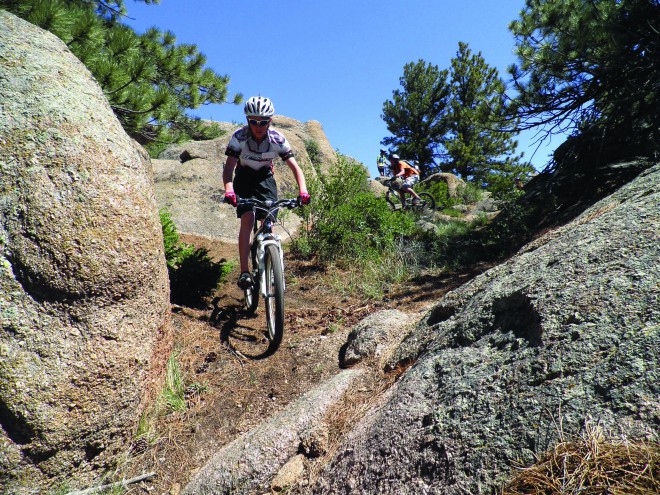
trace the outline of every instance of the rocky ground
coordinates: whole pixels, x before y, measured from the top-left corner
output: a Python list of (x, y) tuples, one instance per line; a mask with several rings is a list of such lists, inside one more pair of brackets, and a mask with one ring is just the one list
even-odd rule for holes
[[(152, 479), (132, 486), (130, 493), (142, 493), (176, 495), (186, 484), (192, 473), (203, 465), (218, 448), (251, 429), (315, 386), (339, 372), (339, 353), (352, 326), (366, 316), (380, 310), (392, 308), (411, 313), (421, 313), (427, 305), (455, 286), (463, 283), (486, 268), (470, 273), (428, 275), (404, 286), (394, 287), (380, 300), (369, 300), (345, 292), (342, 281), (351, 277), (351, 273), (336, 270), (324, 271), (289, 256), (287, 260), (286, 333), (281, 347), (274, 355), (265, 356), (267, 345), (264, 335), (265, 322), (262, 306), (254, 317), (247, 317), (241, 313), (242, 293), (235, 285), (236, 270), (230, 274), (229, 279), (218, 291), (215, 303), (203, 310), (180, 307), (173, 307), (172, 320), (175, 348), (186, 388), (186, 411), (153, 414), (146, 428), (149, 433), (135, 440), (131, 453), (119, 477), (128, 478), (147, 472), (157, 473)], [(182, 241), (206, 248), (213, 259), (237, 260), (236, 245), (192, 236), (182, 236)], [(375, 397), (394, 376), (383, 377), (382, 382), (365, 385), (360, 401)]]

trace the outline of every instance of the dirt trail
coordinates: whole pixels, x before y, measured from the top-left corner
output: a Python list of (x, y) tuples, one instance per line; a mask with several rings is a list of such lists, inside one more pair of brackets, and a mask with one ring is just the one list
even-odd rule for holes
[[(255, 317), (247, 317), (242, 314), (242, 293), (236, 286), (237, 268), (229, 276), (229, 281), (218, 291), (215, 306), (203, 310), (175, 307), (171, 317), (175, 348), (186, 388), (187, 410), (160, 416), (151, 426), (151, 435), (146, 439), (135, 440), (131, 457), (124, 468), (126, 476), (153, 471), (158, 475), (148, 486), (132, 488), (131, 493), (142, 493), (176, 495), (186, 484), (193, 472), (201, 467), (218, 448), (251, 429), (315, 386), (339, 372), (339, 352), (353, 325), (371, 313), (384, 309), (397, 309), (408, 312), (418, 312), (452, 288), (465, 282), (477, 273), (454, 274), (421, 279), (403, 288), (395, 288), (381, 301), (358, 300), (328, 285), (328, 280), (348, 278), (350, 273), (324, 273), (290, 257), (286, 261), (287, 294), (285, 336), (280, 349), (273, 355), (263, 356), (268, 345), (264, 335), (265, 323), (262, 301)], [(212, 260), (237, 260), (237, 245), (182, 234), (181, 240), (207, 249)]]

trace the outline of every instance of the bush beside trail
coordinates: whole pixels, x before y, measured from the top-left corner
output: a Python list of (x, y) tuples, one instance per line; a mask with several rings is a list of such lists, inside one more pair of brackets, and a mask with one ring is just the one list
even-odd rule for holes
[(368, 173), (363, 166), (338, 153), (336, 167), (330, 172), (312, 179), (308, 183), (313, 202), (302, 211), (303, 221), (306, 226), (294, 241), (292, 248), (295, 255), (310, 259), (327, 268), (351, 269), (356, 275), (353, 280), (360, 280), (361, 290), (382, 296), (382, 286), (397, 278), (397, 270), (392, 270), (393, 260), (400, 256), (403, 240), (412, 236), (418, 229), (411, 217), (392, 210), (383, 199), (375, 196), (368, 186)]
[[(474, 231), (484, 224), (481, 218), (471, 222), (433, 218), (418, 219), (415, 214), (392, 210), (383, 198), (375, 195), (370, 186), (365, 167), (338, 153), (336, 165), (330, 173), (317, 175), (310, 180), (309, 187), (314, 201), (303, 210), (303, 221), (306, 226), (294, 240), (292, 247), (294, 255), (313, 260), (326, 269), (350, 269), (354, 275), (348, 291), (354, 288), (377, 297), (383, 297), (383, 291), (393, 283), (409, 281), (426, 270), (440, 270), (467, 266), (478, 261), (482, 253), (472, 249)], [(483, 196), (483, 192), (473, 184), (462, 184), (449, 194), (446, 182), (440, 181), (418, 189), (430, 191), (443, 207), (477, 203)], [(451, 210), (460, 217), (465, 215)]]

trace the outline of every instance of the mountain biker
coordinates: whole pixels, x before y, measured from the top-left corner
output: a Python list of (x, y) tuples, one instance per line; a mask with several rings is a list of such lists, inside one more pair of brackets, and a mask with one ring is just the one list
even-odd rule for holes
[(263, 219), (263, 213), (256, 214), (251, 207), (237, 206), (237, 196), (241, 198), (277, 201), (277, 187), (273, 173), (274, 161), (278, 156), (286, 163), (293, 173), (299, 189), (299, 198), (302, 204), (308, 204), (310, 200), (303, 172), (297, 163), (289, 143), (282, 133), (269, 127), (274, 113), (274, 106), (270, 99), (260, 96), (255, 96), (248, 99), (243, 107), (248, 124), (234, 132), (227, 146), (225, 153), (227, 157), (223, 172), (223, 178), (226, 202), (237, 208), (237, 216), (240, 220), (238, 242), (241, 273), (236, 284), (244, 290), (252, 286), (254, 282), (249, 271), (250, 236), (256, 219)]
[(377, 159), (377, 166), (380, 176), (385, 176), (386, 164), (387, 158), (387, 154), (386, 150), (382, 149), (381, 149), (379, 155)]
[(398, 191), (404, 208), (406, 204), (405, 197), (405, 193), (411, 194), (413, 197), (413, 205), (420, 205), (421, 199), (419, 196), (412, 188), (419, 180), (419, 172), (405, 160), (401, 160), (397, 154), (392, 154), (389, 158), (392, 171), (394, 175), (393, 179), (403, 178), (403, 182)]

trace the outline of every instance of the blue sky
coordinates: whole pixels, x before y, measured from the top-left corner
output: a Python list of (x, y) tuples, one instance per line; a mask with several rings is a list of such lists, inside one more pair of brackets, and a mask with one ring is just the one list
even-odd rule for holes
[[(474, 53), (480, 52), (488, 64), (497, 68), (502, 78), (508, 81), (507, 67), (517, 61), (513, 55), (514, 39), (507, 27), (524, 6), (524, 0), (335, 0), (327, 2), (284, 0), (273, 2), (254, 0), (250, 2), (219, 0), (161, 0), (160, 5), (147, 5), (140, 2), (127, 2), (129, 20), (124, 21), (140, 33), (153, 26), (174, 32), (178, 43), (193, 43), (207, 58), (207, 67), (230, 77), (230, 100), (236, 92), (247, 97), (260, 94), (272, 98), (277, 113), (302, 121), (315, 120), (320, 121), (332, 147), (367, 164), (372, 176), (376, 174), (375, 162), (383, 138), (389, 134), (381, 118), (383, 102), (392, 98), (392, 92), (398, 88), (404, 65), (422, 59), (443, 69), (449, 67), (451, 58), (456, 55), (459, 41), (468, 43)], [(544, 168), (552, 151), (562, 141), (545, 142), (536, 152), (535, 133), (529, 132), (518, 137), (519, 148), (539, 171)], [(224, 104), (201, 107), (191, 113), (205, 119), (243, 122), (242, 105)]]

